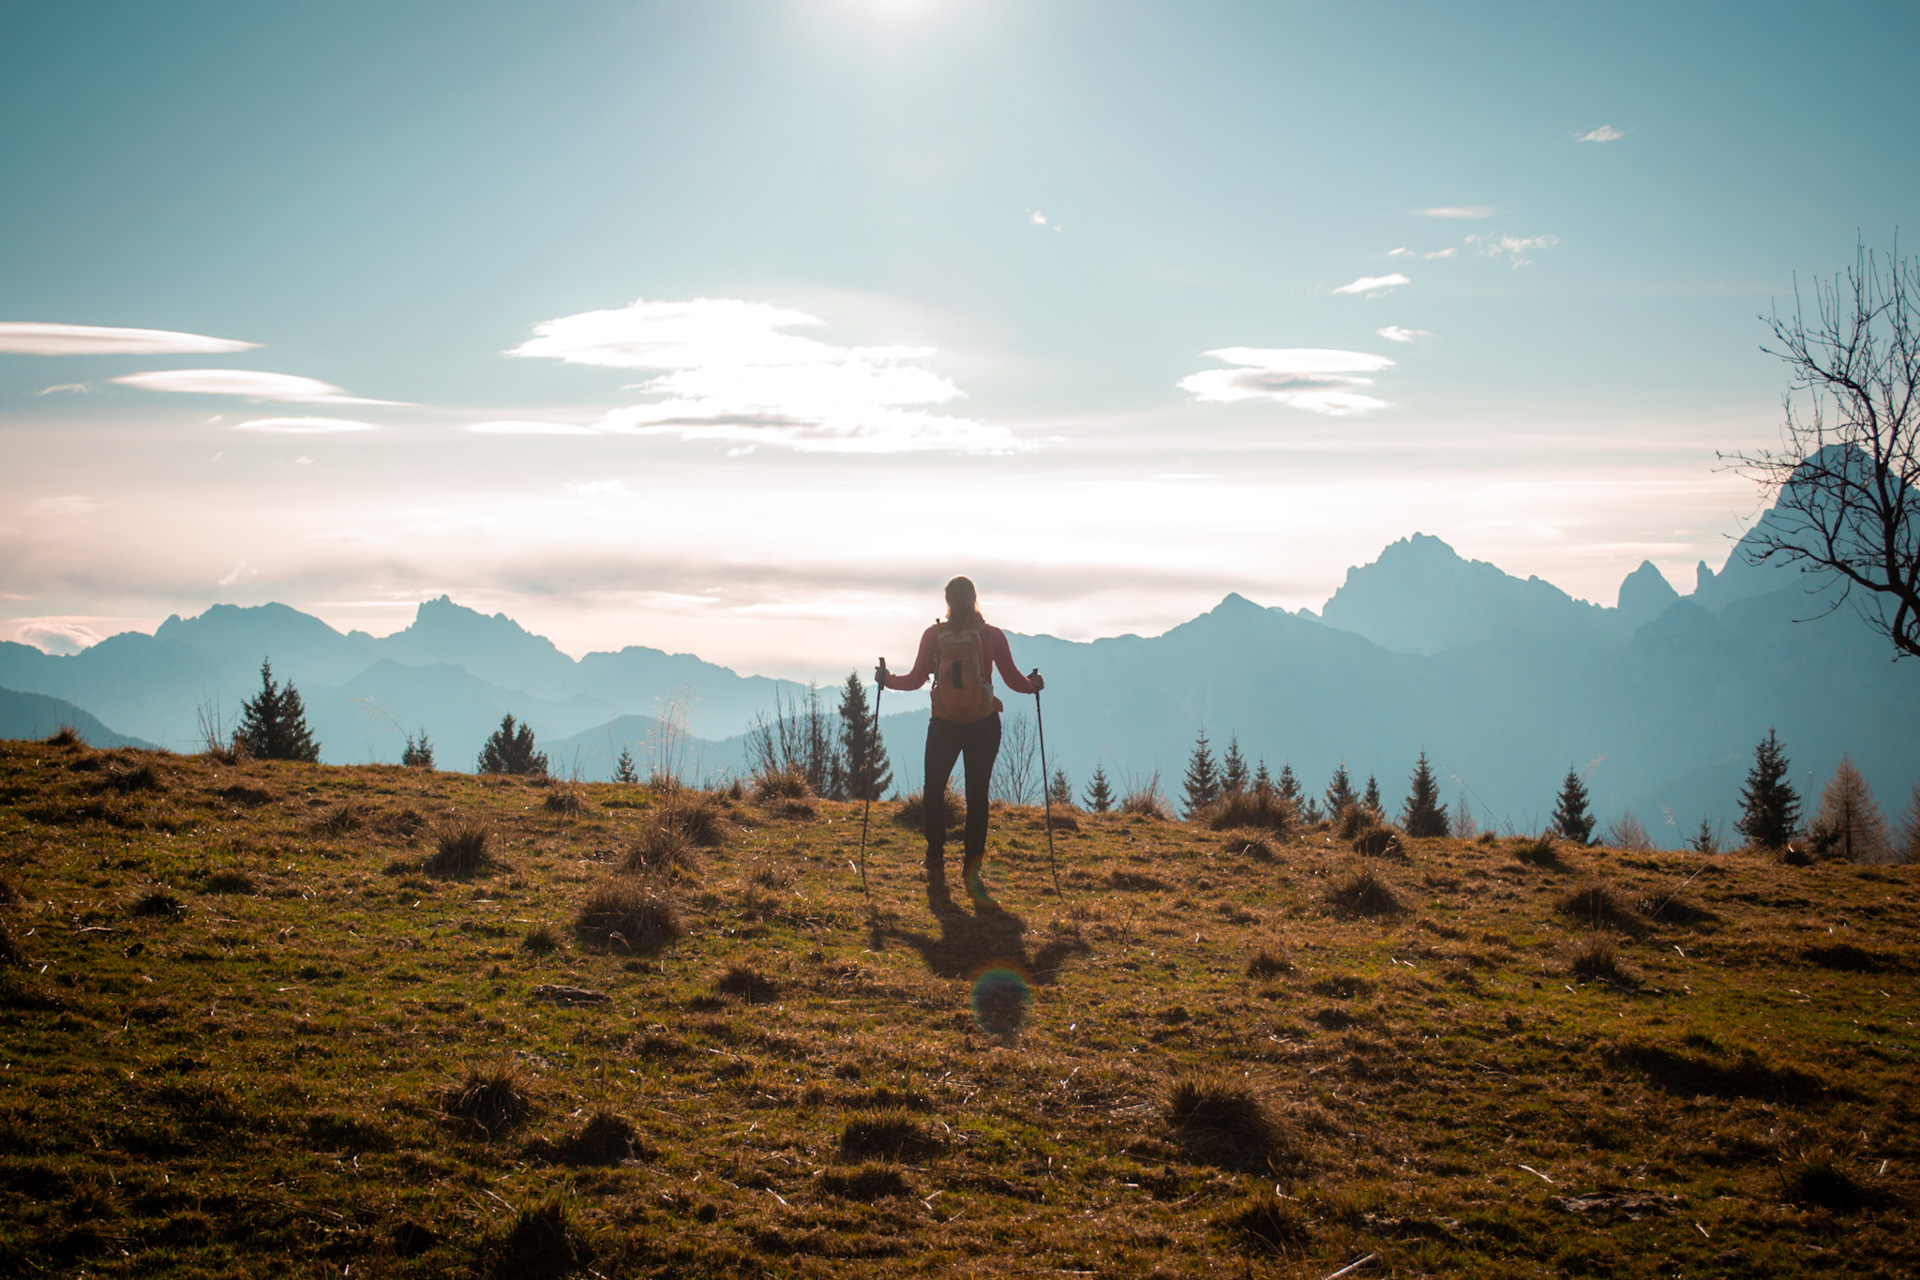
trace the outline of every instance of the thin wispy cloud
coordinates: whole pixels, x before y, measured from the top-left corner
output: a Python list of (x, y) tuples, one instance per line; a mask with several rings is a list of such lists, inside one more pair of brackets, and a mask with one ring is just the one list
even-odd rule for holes
[(142, 372), (112, 378), (111, 382), (144, 390), (169, 393), (235, 396), (256, 400), (314, 404), (389, 405), (397, 402), (353, 396), (340, 388), (318, 380), (301, 376), (259, 371), (227, 369), (195, 369)]
[(1610, 142), (1626, 137), (1625, 133), (1608, 124), (1603, 125), (1589, 132), (1577, 136), (1577, 140), (1583, 142)]
[(1445, 259), (1455, 257), (1458, 249), (1451, 246), (1437, 251), (1421, 252), (1402, 246), (1389, 251), (1385, 256), (1392, 258), (1404, 258), (1426, 260)]
[(246, 421), (236, 424), (232, 430), (277, 434), (291, 434), (296, 435), (356, 433), (377, 430), (379, 425), (360, 421), (323, 417), (273, 417)]
[(933, 450), (1006, 454), (1031, 447), (1003, 427), (929, 410), (962, 397), (955, 383), (920, 364), (934, 354), (932, 347), (841, 347), (787, 331), (824, 323), (813, 315), (768, 304), (729, 299), (698, 298), (684, 302), (648, 302), (554, 319), (535, 326), (535, 336), (506, 354), (555, 359), (568, 363), (659, 371), (635, 389), (661, 398), (611, 411), (596, 424), (607, 432), (743, 444), (777, 445), (800, 451), (890, 453)]
[(1337, 295), (1364, 295), (1370, 297), (1380, 296), (1396, 288), (1409, 284), (1411, 279), (1404, 274), (1395, 272), (1387, 275), (1362, 277), (1348, 284), (1334, 288), (1331, 292)]
[(1509, 235), (1491, 236), (1472, 235), (1467, 238), (1467, 244), (1481, 255), (1490, 258), (1507, 257), (1514, 269), (1533, 265), (1535, 252), (1553, 247), (1559, 243), (1559, 236), (1550, 233), (1531, 237), (1517, 237)]
[(261, 344), (189, 333), (137, 328), (106, 327), (35, 322), (0, 322), (0, 353), (52, 356), (79, 355), (135, 355), (228, 353), (252, 349)]
[(1063, 229), (1057, 224), (1052, 222), (1046, 214), (1037, 210), (1028, 210), (1027, 217), (1029, 224), (1038, 228), (1059, 232)]
[(63, 383), (49, 386), (33, 393), (38, 396), (69, 394), (87, 394), (92, 389), (85, 383)]
[(598, 435), (604, 433), (593, 426), (532, 420), (494, 420), (468, 424), (463, 429), (469, 433), (526, 436), (555, 435)]
[(1420, 330), (1390, 325), (1377, 329), (1377, 334), (1383, 338), (1398, 343), (1411, 343), (1419, 339), (1434, 336), (1430, 331)]
[(1492, 206), (1443, 206), (1416, 210), (1418, 216), (1454, 219), (1479, 219), (1492, 216), (1495, 211)]
[(583, 497), (602, 497), (629, 498), (633, 496), (623, 481), (616, 479), (567, 483), (565, 487), (568, 491)]
[(1267, 400), (1327, 416), (1343, 417), (1369, 412), (1388, 406), (1385, 401), (1357, 389), (1372, 385), (1373, 380), (1363, 375), (1393, 367), (1394, 360), (1374, 354), (1332, 349), (1272, 349), (1233, 347), (1204, 353), (1234, 367), (1197, 372), (1181, 380), (1177, 385), (1201, 402), (1222, 403)]

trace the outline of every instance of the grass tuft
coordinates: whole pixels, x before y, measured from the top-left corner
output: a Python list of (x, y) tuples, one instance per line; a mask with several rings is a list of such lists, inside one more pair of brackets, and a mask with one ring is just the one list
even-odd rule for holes
[(1639, 985), (1639, 977), (1622, 964), (1619, 950), (1611, 938), (1600, 935), (1590, 935), (1575, 952), (1570, 963), (1573, 974), (1585, 980), (1610, 982), (1625, 988)]
[(626, 1160), (650, 1157), (653, 1153), (641, 1139), (635, 1126), (626, 1118), (605, 1109), (596, 1111), (579, 1129), (554, 1147), (554, 1156), (561, 1163), (576, 1166), (599, 1166), (614, 1165)]
[(431, 875), (452, 879), (467, 879), (494, 868), (497, 863), (491, 852), (492, 831), (480, 822), (467, 821), (444, 828), (437, 833), (435, 853), (426, 860), (424, 869)]
[(1581, 886), (1570, 892), (1557, 903), (1556, 909), (1562, 914), (1585, 924), (1591, 928), (1611, 928), (1636, 936), (1644, 930), (1645, 920), (1606, 886), (1596, 882)]
[(845, 1199), (864, 1202), (912, 1196), (914, 1192), (900, 1165), (891, 1161), (865, 1161), (850, 1168), (829, 1168), (821, 1174), (821, 1188), (829, 1194)]
[(1352, 803), (1342, 808), (1334, 820), (1335, 832), (1341, 840), (1354, 841), (1383, 824), (1383, 815), (1362, 803)]
[(1780, 1173), (1788, 1198), (1801, 1204), (1843, 1213), (1856, 1212), (1874, 1207), (1882, 1200), (1881, 1194), (1854, 1176), (1832, 1150), (1823, 1148), (1801, 1152), (1781, 1164)]
[(736, 996), (750, 1003), (766, 1003), (776, 998), (780, 991), (779, 982), (748, 964), (737, 963), (728, 967), (713, 983), (715, 990), (723, 994)]
[(317, 824), (319, 830), (329, 834), (342, 835), (358, 830), (365, 824), (365, 814), (359, 806), (349, 802), (338, 806)]
[[(924, 830), (925, 820), (925, 806), (923, 793), (916, 792), (905, 797), (897, 806), (892, 816), (895, 823), (916, 832)], [(945, 791), (945, 809), (948, 828), (952, 829), (960, 825), (964, 809), (964, 799), (950, 784)]]
[(1233, 789), (1210, 805), (1200, 815), (1208, 827), (1217, 831), (1238, 828), (1247, 828), (1267, 831), (1282, 839), (1291, 835), (1299, 826), (1296, 807), (1291, 800), (1268, 787), (1258, 787), (1251, 789)]
[(1401, 915), (1407, 909), (1404, 901), (1390, 883), (1370, 867), (1352, 873), (1328, 890), (1327, 899), (1336, 914), (1343, 916), (1389, 917)]
[(1278, 953), (1270, 948), (1263, 948), (1248, 960), (1245, 971), (1248, 977), (1263, 979), (1294, 973), (1295, 968), (1294, 962), (1283, 953)]
[(571, 818), (582, 816), (589, 810), (582, 788), (572, 783), (553, 783), (548, 787), (542, 806), (548, 812)]
[(445, 1112), (473, 1135), (489, 1140), (509, 1132), (525, 1122), (533, 1110), (530, 1083), (521, 1068), (512, 1059), (503, 1059), (490, 1067), (470, 1069), (463, 1081), (446, 1092), (442, 1104)]
[(1165, 1106), (1166, 1120), (1177, 1142), (1197, 1161), (1251, 1174), (1272, 1175), (1297, 1162), (1298, 1147), (1275, 1121), (1262, 1097), (1243, 1081), (1186, 1075), (1176, 1080), (1169, 1091)]
[(891, 1107), (848, 1121), (842, 1132), (841, 1151), (848, 1156), (898, 1156), (934, 1149), (939, 1144), (904, 1108)]
[(621, 868), (627, 872), (659, 876), (665, 879), (676, 880), (687, 878), (698, 868), (698, 860), (693, 841), (682, 827), (649, 821), (642, 826), (639, 835), (624, 857)]
[(1557, 870), (1562, 864), (1559, 842), (1551, 832), (1544, 832), (1524, 840), (1515, 851), (1515, 857), (1524, 864)]
[(523, 938), (522, 945), (525, 949), (536, 954), (546, 954), (557, 950), (562, 944), (562, 938), (558, 931), (545, 922), (532, 926)]
[(1364, 857), (1381, 857), (1405, 859), (1405, 846), (1400, 832), (1389, 826), (1375, 825), (1351, 838), (1351, 845), (1355, 852)]
[(752, 795), (754, 800), (763, 804), (774, 801), (806, 800), (814, 798), (815, 792), (801, 770), (790, 767), (782, 769), (769, 769), (758, 774), (753, 778)]
[(151, 762), (143, 761), (137, 764), (120, 763), (109, 769), (103, 779), (102, 785), (123, 794), (129, 794), (141, 791), (164, 791), (164, 785), (159, 774)]
[(1157, 771), (1148, 781), (1129, 790), (1118, 805), (1118, 811), (1124, 815), (1170, 821), (1171, 817), (1170, 809), (1159, 788), (1159, 776)]
[(680, 938), (684, 931), (676, 903), (665, 887), (650, 877), (607, 880), (594, 889), (578, 912), (573, 929), (583, 946), (639, 954), (654, 952)]
[(496, 1277), (535, 1278), (561, 1276), (578, 1270), (592, 1260), (592, 1251), (575, 1222), (569, 1196), (558, 1190), (536, 1204), (523, 1207), (499, 1242), (493, 1273)]
[(214, 873), (207, 879), (205, 889), (207, 893), (252, 896), (258, 892), (258, 887), (251, 875), (241, 870), (228, 869)]
[(1262, 1189), (1217, 1218), (1217, 1224), (1245, 1245), (1262, 1252), (1284, 1254), (1306, 1244), (1312, 1234), (1303, 1215), (1293, 1201), (1281, 1199), (1278, 1192)]
[(722, 795), (690, 788), (679, 787), (668, 790), (654, 811), (654, 822), (662, 827), (679, 831), (694, 845), (710, 849), (720, 849), (732, 834), (733, 825), (728, 815), (727, 801)]
[(165, 918), (170, 920), (177, 919), (185, 914), (185, 907), (179, 898), (169, 890), (155, 888), (138, 898), (131, 907), (131, 913), (137, 917)]
[(54, 734), (44, 740), (44, 744), (51, 747), (67, 749), (86, 748), (88, 744), (71, 725), (64, 725)]

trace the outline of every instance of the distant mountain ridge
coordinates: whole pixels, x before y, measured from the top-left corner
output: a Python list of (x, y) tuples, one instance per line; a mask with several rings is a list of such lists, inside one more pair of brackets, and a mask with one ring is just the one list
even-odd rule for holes
[[(1219, 751), (1235, 738), (1249, 759), (1290, 764), (1313, 792), (1343, 760), (1359, 782), (1374, 773), (1394, 808), (1420, 751), (1439, 768), (1450, 804), (1465, 798), (1481, 823), (1537, 828), (1569, 766), (1585, 770), (1603, 821), (1631, 809), (1657, 838), (1671, 845), (1707, 818), (1730, 836), (1740, 783), (1757, 739), (1777, 727), (1794, 763), (1793, 782), (1811, 806), (1842, 751), (1850, 753), (1892, 818), (1920, 767), (1920, 663), (1904, 663), (1847, 608), (1809, 622), (1827, 606), (1792, 569), (1746, 562), (1755, 530), (1717, 575), (1702, 563), (1693, 593), (1683, 597), (1647, 562), (1624, 579), (1613, 607), (1577, 600), (1549, 584), (1461, 557), (1442, 540), (1417, 533), (1352, 571), (1320, 615), (1264, 607), (1233, 593), (1213, 609), (1156, 637), (1122, 636), (1086, 642), (1014, 635), (1015, 660), (1045, 670), (1049, 760), (1082, 785), (1097, 764), (1122, 788), (1154, 777), (1173, 793), (1196, 734), (1204, 727)], [(396, 760), (407, 733), (426, 729), (442, 768), (470, 769), (481, 742), (507, 712), (533, 726), (559, 772), (604, 779), (625, 746), (644, 775), (667, 754), (696, 778), (734, 774), (745, 768), (743, 733), (756, 717), (807, 694), (802, 684), (743, 675), (692, 656), (635, 646), (574, 660), (502, 614), (486, 615), (442, 597), (422, 603), (411, 626), (386, 638), (340, 631), (284, 605), (214, 606), (196, 618), (169, 618), (153, 636), (123, 633), (71, 657), (0, 643), (0, 685), (67, 701), (113, 728), (179, 749), (197, 748), (203, 714), (230, 726), (257, 685), (261, 657), (299, 685), (326, 761)], [(901, 789), (917, 787), (925, 694), (890, 696), (883, 730)], [(1031, 711), (1025, 699), (1007, 696), (1010, 751)]]

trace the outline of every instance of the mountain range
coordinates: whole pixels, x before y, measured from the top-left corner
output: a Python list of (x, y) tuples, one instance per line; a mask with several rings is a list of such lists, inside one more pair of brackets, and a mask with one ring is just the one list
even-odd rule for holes
[[(1395, 543), (1349, 575), (1319, 613), (1262, 607), (1238, 595), (1164, 634), (1079, 642), (1009, 633), (1017, 662), (1046, 671), (1047, 758), (1081, 786), (1097, 765), (1123, 790), (1159, 781), (1173, 795), (1198, 732), (1276, 770), (1285, 762), (1316, 792), (1343, 761), (1359, 783), (1374, 774), (1394, 808), (1422, 751), (1439, 771), (1449, 804), (1467, 803), (1480, 824), (1530, 830), (1543, 823), (1569, 767), (1583, 772), (1603, 822), (1632, 811), (1658, 843), (1674, 845), (1706, 819), (1728, 834), (1756, 742), (1775, 727), (1793, 760), (1792, 781), (1811, 805), (1842, 753), (1849, 753), (1892, 818), (1903, 810), (1920, 765), (1920, 663), (1893, 661), (1892, 648), (1848, 607), (1834, 610), (1791, 569), (1750, 562), (1748, 552), (1771, 512), (1716, 574), (1703, 563), (1684, 597), (1648, 562), (1626, 577), (1612, 606), (1579, 601), (1538, 578), (1519, 579), (1422, 534)], [(427, 731), (442, 768), (467, 768), (504, 713), (532, 725), (558, 773), (605, 779), (625, 746), (645, 773), (661, 766), (706, 779), (745, 770), (744, 734), (757, 717), (808, 696), (806, 687), (640, 646), (573, 659), (503, 615), (482, 615), (443, 597), (422, 603), (411, 626), (388, 637), (341, 631), (285, 605), (214, 606), (195, 618), (170, 617), (152, 636), (124, 632), (70, 657), (0, 642), (0, 688), (39, 697), (29, 717), (0, 719), (2, 731), (32, 737), (69, 722), (103, 746), (130, 735), (177, 749), (198, 749), (211, 727), (230, 732), (243, 700), (258, 690), (261, 661), (298, 685), (327, 762), (397, 761), (407, 732)], [(916, 788), (927, 695), (888, 695), (882, 727), (901, 789)], [(1009, 695), (1008, 751), (1031, 739), (1031, 708)], [(0, 714), (28, 705), (11, 694)], [(904, 660), (913, 637), (894, 638)]]

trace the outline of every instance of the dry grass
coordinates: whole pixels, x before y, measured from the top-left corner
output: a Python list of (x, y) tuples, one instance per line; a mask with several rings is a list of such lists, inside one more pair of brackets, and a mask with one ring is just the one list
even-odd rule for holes
[(176, 920), (185, 914), (186, 908), (178, 896), (170, 890), (157, 888), (145, 893), (135, 900), (130, 909), (131, 914), (136, 917), (158, 918)]
[(1602, 935), (1592, 935), (1582, 941), (1571, 958), (1570, 967), (1573, 974), (1585, 980), (1609, 982), (1622, 987), (1637, 986), (1639, 977), (1623, 965), (1618, 947), (1611, 939)]
[(938, 1149), (940, 1143), (904, 1108), (890, 1107), (849, 1120), (842, 1131), (840, 1149), (843, 1155), (854, 1157), (882, 1156), (895, 1157), (924, 1154)]
[(649, 1158), (653, 1154), (631, 1120), (605, 1109), (600, 1108), (580, 1128), (552, 1147), (552, 1158), (560, 1163), (573, 1166), (608, 1166), (628, 1160)]
[(1207, 826), (1215, 830), (1243, 828), (1265, 831), (1280, 839), (1287, 838), (1296, 832), (1299, 826), (1297, 810), (1291, 801), (1269, 788), (1256, 788), (1249, 790), (1232, 790), (1209, 806), (1201, 816)]
[(522, 946), (531, 953), (544, 955), (559, 949), (564, 944), (560, 932), (549, 924), (542, 922), (531, 927), (522, 940)]
[(1363, 868), (1349, 874), (1337, 882), (1328, 890), (1327, 901), (1337, 915), (1348, 917), (1390, 917), (1402, 915), (1408, 907), (1395, 887), (1372, 868)]
[(1169, 1089), (1165, 1106), (1166, 1122), (1179, 1146), (1197, 1161), (1244, 1173), (1272, 1177), (1297, 1165), (1300, 1153), (1297, 1141), (1276, 1122), (1266, 1101), (1246, 1082), (1235, 1080), (1190, 1076), (1177, 1079)]
[(1606, 885), (1595, 882), (1579, 886), (1558, 901), (1557, 910), (1563, 915), (1594, 929), (1611, 928), (1636, 937), (1645, 931), (1646, 920)]
[(691, 878), (698, 869), (698, 857), (693, 841), (682, 827), (650, 820), (644, 825), (623, 858), (622, 869), (629, 872), (675, 880)]
[(1258, 979), (1264, 979), (1288, 975), (1295, 971), (1295, 964), (1283, 951), (1264, 946), (1248, 960), (1245, 970), (1247, 976)]
[(1562, 864), (1559, 840), (1550, 832), (1543, 832), (1535, 836), (1523, 839), (1515, 850), (1515, 857), (1524, 864), (1557, 870)]
[[(903, 798), (894, 809), (892, 820), (898, 825), (916, 832), (924, 830), (925, 820), (924, 796), (918, 791)], [(946, 818), (949, 830), (957, 828), (963, 819), (965, 805), (964, 798), (950, 784), (944, 792)]]
[(589, 807), (581, 787), (577, 784), (562, 782), (551, 782), (547, 789), (543, 804), (545, 811), (564, 817), (577, 818), (585, 814)]
[(510, 1059), (503, 1059), (487, 1067), (469, 1069), (461, 1082), (445, 1091), (441, 1105), (446, 1114), (472, 1135), (488, 1141), (505, 1135), (525, 1123), (534, 1110), (530, 1082), (522, 1068)]
[(722, 795), (684, 787), (669, 789), (661, 798), (653, 811), (652, 819), (659, 827), (680, 832), (695, 846), (710, 849), (721, 848), (733, 833), (734, 827), (728, 812), (728, 799)]
[(426, 861), (425, 868), (429, 874), (448, 879), (468, 879), (494, 869), (498, 864), (492, 852), (493, 834), (489, 827), (480, 822), (457, 822), (437, 832), (435, 853)]
[(799, 769), (790, 768), (764, 771), (754, 776), (750, 793), (756, 802), (764, 804), (775, 801), (808, 800), (816, 795), (803, 773)]
[(635, 954), (653, 953), (679, 939), (685, 933), (677, 905), (668, 887), (651, 878), (624, 877), (603, 882), (589, 893), (575, 918), (574, 933), (583, 946)]

